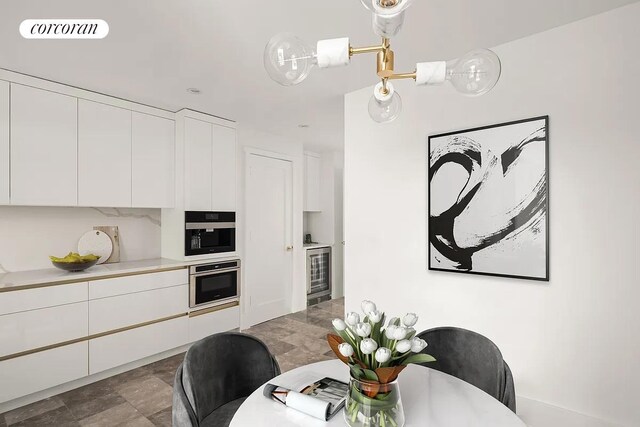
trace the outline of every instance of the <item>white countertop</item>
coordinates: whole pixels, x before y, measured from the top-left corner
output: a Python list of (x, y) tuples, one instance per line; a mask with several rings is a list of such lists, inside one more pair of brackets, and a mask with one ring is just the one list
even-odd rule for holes
[(318, 243), (313, 243), (309, 244), (303, 244), (303, 248), (306, 250), (310, 249), (314, 249), (328, 247), (332, 247), (332, 244)]
[(55, 268), (27, 271), (4, 273), (0, 273), (0, 292), (6, 291), (17, 290), (25, 288), (64, 283), (69, 283), (93, 280), (126, 274), (151, 272), (158, 271), (185, 268), (191, 265), (209, 262), (207, 260), (191, 261), (179, 261), (163, 258), (96, 265), (81, 272), (68, 272)]

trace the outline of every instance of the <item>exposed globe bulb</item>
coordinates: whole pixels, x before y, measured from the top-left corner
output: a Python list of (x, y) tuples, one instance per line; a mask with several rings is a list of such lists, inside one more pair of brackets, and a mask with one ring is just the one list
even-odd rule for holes
[(379, 15), (396, 15), (406, 10), (411, 4), (414, 0), (361, 0), (362, 4), (370, 11)]
[(380, 37), (389, 38), (395, 37), (402, 28), (404, 20), (404, 12), (411, 4), (413, 0), (361, 0), (363, 5), (372, 12), (372, 24), (374, 32)]
[(468, 96), (479, 96), (484, 94), (491, 90), (499, 80), (501, 73), (501, 63), (498, 57), (493, 51), (486, 49), (478, 49), (470, 52), (458, 59), (446, 62), (446, 77), (459, 92)]
[(378, 83), (375, 88), (372, 96), (369, 102), (368, 108), (370, 116), (373, 120), (379, 123), (388, 123), (396, 119), (400, 114), (402, 110), (402, 101), (400, 96), (394, 89), (391, 83), (387, 83), (387, 93), (384, 93), (383, 85), (382, 83)]
[(295, 85), (303, 81), (309, 74), (311, 70), (317, 62), (315, 49), (301, 40), (295, 35), (288, 33), (280, 33), (271, 38), (265, 48), (264, 55), (264, 65), (267, 72), (272, 79), (278, 83), (285, 86)]

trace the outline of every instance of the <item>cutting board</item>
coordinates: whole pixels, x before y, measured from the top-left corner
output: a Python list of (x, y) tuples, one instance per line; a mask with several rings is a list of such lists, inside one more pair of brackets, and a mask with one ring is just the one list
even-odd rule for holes
[(105, 232), (94, 230), (86, 233), (81, 237), (78, 243), (78, 253), (81, 255), (93, 254), (100, 257), (97, 264), (102, 264), (108, 260), (112, 253), (113, 245), (110, 238)]
[(113, 247), (111, 255), (104, 263), (115, 263), (120, 262), (120, 238), (118, 226), (96, 226), (92, 229), (99, 231), (101, 231), (108, 235), (111, 239)]

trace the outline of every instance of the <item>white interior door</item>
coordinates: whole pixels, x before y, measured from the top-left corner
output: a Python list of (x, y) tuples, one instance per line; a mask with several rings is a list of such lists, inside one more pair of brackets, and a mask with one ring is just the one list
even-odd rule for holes
[(267, 157), (249, 153), (247, 157), (246, 186), (247, 238), (245, 270), (245, 294), (244, 298), (246, 326), (260, 323), (290, 313), (291, 307), (293, 275), (292, 222), (293, 203), (292, 198), (292, 165), (290, 161)]

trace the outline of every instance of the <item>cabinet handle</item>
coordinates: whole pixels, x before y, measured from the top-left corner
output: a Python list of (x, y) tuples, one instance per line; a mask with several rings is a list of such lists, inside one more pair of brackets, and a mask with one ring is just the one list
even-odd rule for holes
[(294, 247), (292, 245), (288, 245), (287, 247), (286, 245), (286, 250), (288, 251), (292, 251)]

